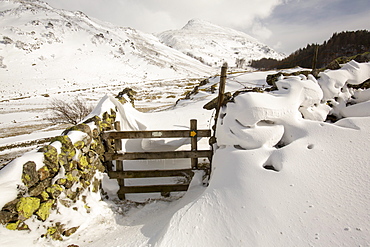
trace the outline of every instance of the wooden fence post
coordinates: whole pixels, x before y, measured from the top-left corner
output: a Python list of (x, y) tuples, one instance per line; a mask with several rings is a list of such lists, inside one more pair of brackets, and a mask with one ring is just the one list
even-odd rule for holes
[[(191, 145), (191, 151), (197, 151), (197, 120), (195, 119), (191, 119), (190, 122), (190, 127)], [(191, 161), (191, 165), (192, 169), (198, 169), (198, 158), (192, 158)]]
[[(122, 149), (122, 140), (120, 139), (116, 139), (114, 140), (115, 144), (115, 148), (116, 152), (121, 151)], [(116, 171), (124, 172), (123, 171), (123, 161), (119, 160), (115, 160), (116, 164)], [(117, 120), (114, 124), (115, 130), (120, 131), (121, 129), (120, 122), (118, 121)], [(124, 179), (118, 179), (118, 183), (121, 189), (122, 188), (124, 187)], [(125, 198), (125, 194), (119, 194), (118, 197), (122, 200), (126, 199)]]
[(220, 110), (224, 100), (225, 89), (227, 73), (227, 68), (228, 66), (226, 62), (225, 62), (222, 67), (221, 69), (221, 73), (219, 85), (219, 90), (217, 106), (215, 115), (214, 119), (213, 134), (209, 141), (213, 152), (213, 144), (216, 143), (216, 137), (215, 137), (217, 122), (219, 116)]

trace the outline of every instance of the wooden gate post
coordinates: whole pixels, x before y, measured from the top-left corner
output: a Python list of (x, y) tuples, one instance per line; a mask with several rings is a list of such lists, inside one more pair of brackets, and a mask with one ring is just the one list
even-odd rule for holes
[[(197, 120), (195, 119), (191, 119), (190, 122), (190, 127), (191, 145), (191, 151), (197, 151)], [(198, 158), (192, 158), (191, 161), (191, 165), (192, 169), (198, 169)]]
[[(116, 152), (121, 151), (122, 149), (122, 140), (120, 139), (116, 139), (114, 140), (115, 144), (115, 148)], [(124, 172), (123, 171), (123, 161), (119, 160), (115, 160), (116, 164), (116, 171)], [(118, 121), (117, 120), (114, 124), (115, 130), (120, 131), (121, 129), (120, 122)], [(118, 183), (121, 189), (122, 188), (124, 187), (124, 179), (118, 179)], [(125, 194), (118, 194), (119, 199), (124, 200), (125, 198)]]
[(213, 143), (214, 145), (217, 141), (216, 140), (216, 133), (217, 121), (219, 116), (220, 110), (224, 100), (225, 88), (226, 83), (227, 73), (228, 64), (225, 62), (222, 67), (221, 69), (221, 73), (219, 85), (219, 91), (217, 103), (215, 116), (214, 119), (214, 124), (212, 128), (213, 130), (213, 134), (209, 141), (209, 143), (212, 149), (212, 154), (213, 152)]
[(219, 89), (218, 102), (216, 112), (216, 114), (215, 119), (217, 123), (217, 120), (219, 115), (220, 109), (223, 103), (224, 99), (225, 90), (226, 80), (227, 74), (226, 76), (228, 64), (225, 62), (222, 67), (221, 70), (220, 82)]

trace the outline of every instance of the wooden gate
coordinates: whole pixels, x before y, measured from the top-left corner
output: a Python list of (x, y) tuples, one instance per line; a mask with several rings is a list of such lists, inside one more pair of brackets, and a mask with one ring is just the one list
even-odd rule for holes
[[(114, 152), (109, 152), (105, 154), (105, 159), (107, 163), (116, 162), (115, 169), (108, 165), (107, 168), (109, 177), (113, 179), (117, 179), (120, 187), (118, 193), (119, 199), (125, 199), (125, 194), (130, 193), (144, 193), (161, 192), (162, 196), (167, 196), (174, 191), (187, 191), (190, 180), (194, 174), (192, 170), (205, 170), (209, 174), (210, 166), (198, 166), (198, 158), (207, 157), (211, 163), (213, 152), (210, 150), (198, 150), (197, 139), (203, 137), (211, 137), (211, 130), (197, 130), (197, 120), (193, 119), (190, 122), (190, 130), (165, 130), (143, 131), (120, 131), (120, 125), (117, 121), (115, 124), (116, 131), (111, 131), (103, 133), (102, 137), (107, 143), (110, 139), (114, 139), (115, 148)], [(122, 139), (143, 139), (146, 138), (191, 138), (191, 150), (187, 151), (172, 151), (150, 152), (128, 152), (120, 153), (122, 145)], [(186, 169), (168, 170), (124, 170), (123, 163), (124, 160), (139, 160), (162, 159), (178, 159), (181, 158), (191, 158), (191, 168)], [(180, 184), (162, 185), (130, 186), (125, 186), (124, 179), (133, 178), (148, 178), (150, 177), (185, 177), (188, 182)]]

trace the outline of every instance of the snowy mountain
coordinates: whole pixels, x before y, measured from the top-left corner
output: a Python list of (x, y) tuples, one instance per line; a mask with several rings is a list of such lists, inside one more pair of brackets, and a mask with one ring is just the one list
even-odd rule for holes
[(248, 65), (248, 62), (253, 59), (270, 58), (281, 59), (285, 57), (285, 55), (275, 51), (266, 45), (258, 41), (254, 38), (244, 33), (228, 28), (221, 27), (202, 20), (194, 19), (196, 20), (190, 20), (181, 30), (176, 30), (166, 31), (157, 35), (163, 43), (173, 48), (177, 49), (186, 54), (197, 59), (205, 64), (212, 66), (221, 66), (224, 61), (228, 62), (229, 66), (242, 68)]
[(89, 87), (104, 84), (131, 82), (168, 78), (198, 77), (213, 74), (212, 69), (196, 60), (159, 42), (158, 38), (150, 34), (146, 34), (131, 28), (122, 28), (90, 18), (81, 12), (73, 12), (56, 9), (41, 1), (35, 0), (1, 0), (0, 5), (0, 70), (2, 75), (0, 80), (2, 99), (33, 95), (42, 93), (59, 92), (63, 89), (70, 90), (74, 88)]

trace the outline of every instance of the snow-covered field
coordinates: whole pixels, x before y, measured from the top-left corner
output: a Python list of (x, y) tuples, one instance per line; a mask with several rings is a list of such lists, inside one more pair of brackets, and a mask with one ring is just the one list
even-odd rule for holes
[[(127, 195), (128, 201), (119, 201), (116, 195), (118, 184), (102, 173), (104, 191), (108, 192), (109, 200), (94, 193), (84, 193), (91, 210), (64, 211), (62, 207), (52, 213), (45, 223), (64, 222), (70, 226), (80, 226), (75, 234), (59, 242), (40, 237), (45, 231), (42, 222), (32, 217), (26, 221), (32, 231), (10, 231), (0, 224), (0, 246), (130, 246), (351, 246), (370, 246), (370, 168), (370, 89), (350, 89), (347, 84), (357, 85), (370, 78), (370, 63), (349, 62), (339, 70), (322, 72), (319, 79), (304, 75), (281, 78), (276, 84), (279, 90), (264, 93), (250, 92), (240, 93), (222, 109), (217, 124), (217, 143), (209, 186), (204, 188), (201, 173), (196, 173), (187, 192), (167, 198), (149, 200), (137, 195)], [(45, 119), (49, 113), (49, 102), (54, 98), (68, 100), (79, 97), (93, 105), (98, 105), (94, 112), (100, 112), (116, 102), (111, 98), (128, 86), (138, 92), (135, 106), (139, 111), (126, 104), (119, 115), (124, 126), (135, 125), (140, 129), (183, 129), (188, 127), (190, 118), (198, 118), (198, 127), (210, 129), (213, 124), (214, 111), (208, 111), (201, 108), (218, 94), (209, 89), (220, 81), (218, 76), (210, 78), (208, 84), (199, 87), (199, 93), (185, 100), (176, 101), (194, 88), (204, 78), (217, 73), (218, 69), (206, 65), (218, 66), (226, 60), (231, 65), (244, 67), (245, 61), (268, 54), (272, 57), (282, 56), (247, 35), (198, 20), (191, 21), (181, 30), (164, 32), (157, 37), (129, 28), (122, 28), (90, 18), (82, 13), (57, 10), (38, 0), (2, 0), (0, 6), (0, 166), (16, 155), (27, 153), (0, 170), (0, 208), (16, 194), (24, 161), (31, 159), (39, 162), (41, 158), (35, 151), (40, 144), (35, 141), (59, 135), (66, 126), (54, 126)], [(276, 71), (234, 73), (228, 74), (226, 91), (234, 92), (252, 87), (267, 87), (266, 76)], [(186, 149), (186, 144), (176, 140), (172, 142), (160, 141), (138, 142), (137, 147), (144, 150)], [(156, 161), (146, 162), (143, 166), (179, 167), (187, 163), (170, 160), (163, 163)], [(325, 120), (329, 113), (341, 119), (334, 123)], [(207, 140), (199, 140), (201, 148), (208, 148)], [(75, 207), (84, 208), (77, 201)], [(298, 68), (286, 72), (302, 70)]]
[[(91, 214), (66, 215), (61, 212), (50, 216), (52, 220), (71, 217), (82, 224), (76, 233), (62, 242), (36, 238), (40, 235), (39, 223), (32, 218), (27, 221), (33, 232), (10, 231), (0, 226), (0, 246), (67, 246), (72, 243), (81, 246), (285, 246), (370, 246), (370, 217), (369, 212), (370, 198), (369, 147), (370, 137), (369, 90), (355, 90), (347, 88), (347, 83), (358, 85), (370, 77), (370, 63), (359, 64), (351, 61), (340, 70), (321, 73), (318, 80), (311, 76), (294, 76), (280, 79), (277, 83), (278, 90), (267, 93), (241, 93), (222, 109), (217, 128), (217, 149), (214, 156), (212, 176), (208, 187), (202, 186), (201, 173), (195, 176), (189, 190), (183, 197), (149, 201), (145, 203), (120, 202), (115, 199), (116, 182), (104, 178), (103, 186), (110, 196), (109, 201), (90, 196)], [(214, 112), (205, 110), (201, 107), (217, 95), (203, 90), (189, 100), (181, 100), (178, 105), (159, 112), (141, 113), (133, 109), (122, 114), (128, 114), (130, 121), (139, 122), (148, 129), (175, 129), (188, 126), (190, 118), (198, 118), (199, 128), (210, 128)], [(265, 77), (272, 71), (228, 75), (226, 91), (232, 92), (251, 86), (266, 86)], [(0, 191), (11, 186), (10, 170), (17, 170), (15, 162), (0, 171)], [(329, 112), (342, 118), (334, 123), (324, 121)], [(217, 76), (200, 89), (204, 89), (218, 82)], [(157, 149), (162, 147), (157, 143)], [(32, 151), (27, 157), (32, 157)]]

